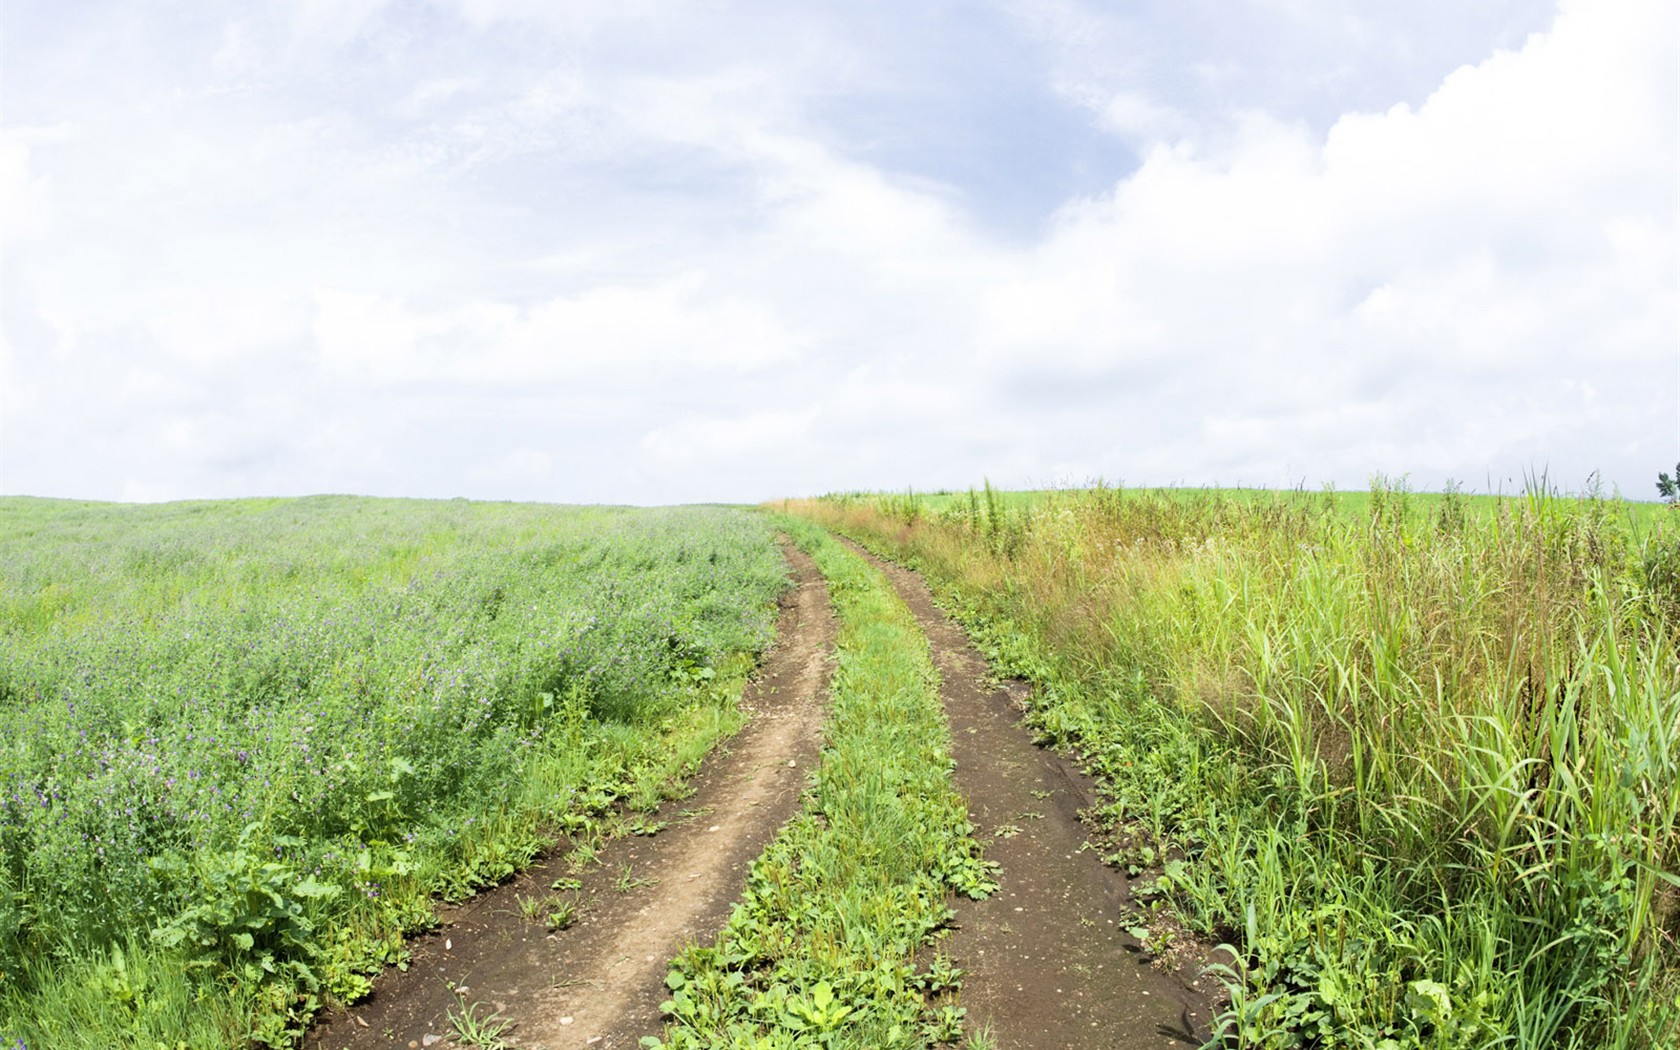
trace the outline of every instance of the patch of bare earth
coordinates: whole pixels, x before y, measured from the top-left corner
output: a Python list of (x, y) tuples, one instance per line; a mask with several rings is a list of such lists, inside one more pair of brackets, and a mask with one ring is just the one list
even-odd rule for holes
[[(494, 1013), (512, 1025), (502, 1036), (508, 1045), (534, 1050), (635, 1048), (642, 1036), (659, 1034), (667, 963), (687, 941), (709, 939), (721, 929), (743, 886), (747, 868), (795, 811), (817, 755), (835, 625), (823, 579), (808, 555), (787, 547), (798, 585), (782, 603), (775, 644), (742, 698), (751, 720), (727, 747), (707, 760), (688, 799), (667, 804), (650, 820), (669, 824), (655, 836), (616, 838), (602, 849), (598, 862), (575, 874), (558, 854), (442, 916), (439, 928), (414, 941), (408, 971), (385, 973), (363, 1004), (327, 1015), (305, 1038), (311, 1049), (449, 1046), (454, 1030), (447, 1013), (478, 1002), (479, 1019)], [(553, 932), (521, 913), (520, 898), (547, 896), (554, 880), (575, 876), (582, 882), (574, 895), (584, 903), (573, 926)]]
[(984, 901), (959, 901), (955, 933), (942, 949), (967, 972), (961, 993), (971, 1031), (990, 1030), (1000, 1050), (1177, 1047), (1202, 1044), (1208, 1036), (1209, 999), (1189, 972), (1159, 970), (1125, 930), (1137, 916), (1125, 874), (1103, 863), (1078, 815), (1097, 801), (1094, 783), (1067, 759), (1036, 744), (1020, 717), (1028, 686), (1020, 681), (994, 685), (983, 657), (934, 603), (927, 585), (916, 573), (856, 549), (885, 572), (928, 636), (952, 733), (956, 779), (990, 859), (1000, 864), (1000, 890)]

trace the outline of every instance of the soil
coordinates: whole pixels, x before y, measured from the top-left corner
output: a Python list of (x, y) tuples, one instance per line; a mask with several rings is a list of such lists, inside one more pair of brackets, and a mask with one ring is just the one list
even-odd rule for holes
[[(826, 588), (811, 558), (789, 545), (785, 547), (798, 584), (782, 602), (775, 644), (741, 700), (751, 719), (729, 746), (712, 755), (694, 780), (691, 797), (664, 805), (650, 820), (669, 826), (651, 837), (626, 836), (607, 843), (595, 864), (576, 874), (557, 852), (517, 878), (441, 915), (439, 928), (413, 941), (408, 970), (383, 974), (364, 1003), (326, 1015), (305, 1037), (310, 1049), (447, 1046), (455, 1031), (448, 1013), (476, 1003), (479, 1019), (495, 1013), (512, 1025), (502, 1036), (508, 1045), (537, 1050), (636, 1048), (642, 1035), (659, 1035), (668, 961), (688, 942), (714, 938), (740, 894), (749, 865), (796, 810), (818, 753), (836, 627)], [(556, 878), (579, 877), (580, 916), (570, 928), (552, 932), (520, 911), (520, 898), (546, 896)]]
[(990, 1030), (999, 1049), (1198, 1047), (1209, 1037), (1210, 1001), (1190, 967), (1160, 967), (1124, 929), (1139, 922), (1126, 875), (1102, 862), (1078, 814), (1096, 803), (1095, 783), (1064, 757), (1036, 745), (1021, 718), (1029, 688), (1023, 681), (994, 682), (982, 656), (934, 603), (929, 589), (918, 574), (852, 547), (885, 572), (928, 636), (952, 733), (956, 781), (990, 859), (1000, 864), (999, 890), (986, 900), (957, 903), (957, 929), (941, 949), (967, 971), (960, 992), (970, 1031)]

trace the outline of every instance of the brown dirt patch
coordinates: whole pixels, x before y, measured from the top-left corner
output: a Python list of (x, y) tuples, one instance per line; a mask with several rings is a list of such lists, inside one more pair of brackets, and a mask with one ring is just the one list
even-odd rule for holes
[(1035, 744), (1020, 718), (1029, 687), (1018, 680), (995, 686), (982, 655), (934, 603), (929, 589), (918, 574), (853, 547), (885, 572), (928, 636), (953, 737), (955, 778), (990, 859), (1000, 864), (1000, 890), (984, 901), (959, 901), (955, 932), (943, 949), (968, 972), (960, 992), (972, 1032), (989, 1027), (1000, 1050), (1111, 1047), (1178, 1047), (1202, 1045), (1209, 1033), (1209, 998), (1189, 974), (1160, 972), (1125, 930), (1138, 914), (1123, 873), (1103, 863), (1078, 815), (1097, 801), (1094, 782), (1067, 759)]
[(553, 933), (521, 913), (519, 898), (545, 895), (554, 880), (574, 874), (556, 852), (519, 877), (447, 912), (436, 930), (415, 940), (407, 973), (386, 972), (364, 1004), (327, 1015), (305, 1038), (310, 1049), (448, 1046), (453, 1030), (446, 1014), (464, 1002), (481, 1004), (480, 1017), (494, 1010), (513, 1023), (506, 1042), (530, 1050), (635, 1048), (642, 1036), (659, 1034), (667, 964), (686, 942), (715, 937), (740, 893), (748, 867), (796, 810), (818, 750), (835, 623), (825, 584), (810, 557), (790, 546), (785, 548), (798, 585), (782, 603), (775, 644), (741, 700), (752, 719), (727, 747), (712, 755), (694, 781), (692, 797), (665, 805), (653, 819), (671, 824), (655, 836), (616, 838), (600, 851), (599, 862), (578, 875), (584, 907), (573, 927)]

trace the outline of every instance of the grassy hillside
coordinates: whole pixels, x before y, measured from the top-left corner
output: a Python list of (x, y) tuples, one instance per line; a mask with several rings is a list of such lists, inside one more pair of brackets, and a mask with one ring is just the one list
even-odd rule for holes
[(991, 493), (830, 497), (787, 507), (923, 568), (1002, 666), (1038, 683), (1034, 722), (1047, 739), (1081, 752), (1110, 794), (1104, 817), (1127, 844), (1115, 860), (1163, 870), (1159, 891), (1192, 930), (1231, 945), (1229, 1033), (1243, 1046), (1673, 1046), (1680, 1037), (1680, 648), (1680, 515), (1600, 499), (1562, 499), (1540, 490), (1507, 499), (1414, 496), (1379, 484), (1368, 494), (1070, 491), (1015, 497)]

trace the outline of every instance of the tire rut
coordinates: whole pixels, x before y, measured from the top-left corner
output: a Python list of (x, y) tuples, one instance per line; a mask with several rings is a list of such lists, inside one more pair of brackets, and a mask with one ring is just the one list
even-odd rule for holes
[(961, 994), (971, 1031), (990, 1030), (1000, 1050), (1060, 1050), (1064, 1048), (1178, 1048), (1201, 1045), (1208, 1037), (1209, 997), (1176, 975), (1157, 971), (1124, 929), (1134, 909), (1125, 875), (1103, 863), (1078, 815), (1097, 801), (1095, 783), (1067, 759), (1036, 744), (1021, 719), (1028, 686), (1018, 680), (994, 686), (985, 659), (935, 603), (921, 576), (852, 544), (852, 548), (885, 573), (928, 637), (952, 733), (955, 777), (990, 859), (1000, 864), (999, 890), (985, 901), (958, 901), (955, 933), (942, 950), (967, 971)]
[(783, 545), (798, 584), (782, 604), (775, 641), (759, 674), (748, 684), (741, 701), (751, 720), (730, 742), (707, 759), (688, 799), (666, 803), (653, 818), (671, 825), (652, 837), (625, 836), (603, 846), (598, 862), (580, 875), (583, 908), (575, 925), (552, 933), (520, 913), (519, 897), (545, 894), (551, 881), (572, 873), (557, 855), (444, 915), (438, 929), (414, 940), (407, 973), (386, 972), (364, 1004), (326, 1017), (307, 1036), (304, 1045), (313, 1049), (441, 1046), (454, 1033), (447, 1012), (475, 1002), (513, 1024), (504, 1037), (507, 1045), (536, 1050), (621, 1050), (659, 1032), (667, 964), (686, 942), (715, 936), (738, 898), (749, 866), (796, 810), (817, 756), (836, 626), (825, 583), (810, 558), (789, 543)]

